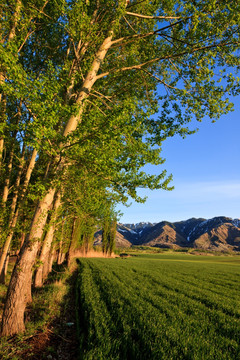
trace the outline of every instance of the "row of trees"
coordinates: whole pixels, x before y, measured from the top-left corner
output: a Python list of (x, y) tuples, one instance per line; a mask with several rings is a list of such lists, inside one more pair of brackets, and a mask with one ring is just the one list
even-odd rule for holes
[(41, 286), (49, 271), (56, 250), (60, 263), (64, 251), (70, 253), (79, 242), (86, 250), (97, 223), (103, 227), (103, 251), (111, 251), (115, 223), (114, 204), (120, 201), (126, 203), (129, 196), (141, 202), (135, 190), (139, 187), (147, 187), (151, 189), (169, 189), (170, 178), (163, 169), (157, 176), (147, 174), (141, 169), (148, 163), (161, 166), (164, 161), (161, 157), (161, 144), (168, 137), (178, 134), (184, 136), (191, 133), (186, 125), (194, 118), (200, 121), (206, 114), (213, 120), (232, 109), (227, 95), (237, 95), (239, 91), (237, 72), (239, 68), (239, 35), (240, 11), (238, 2), (226, 0), (218, 1), (130, 0), (3, 0), (0, 5), (0, 168), (1, 203), (0, 230), (2, 248), (0, 270), (3, 279), (10, 247), (21, 249), (9, 285), (2, 321), (2, 335), (10, 335), (24, 331), (24, 312), (27, 302), (31, 300), (32, 273), (35, 269), (34, 286)]

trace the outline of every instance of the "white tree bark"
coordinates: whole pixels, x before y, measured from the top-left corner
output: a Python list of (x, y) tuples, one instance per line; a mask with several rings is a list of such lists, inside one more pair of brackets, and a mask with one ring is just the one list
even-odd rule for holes
[(47, 277), (49, 272), (48, 271), (49, 267), (48, 265), (50, 253), (51, 248), (55, 230), (55, 223), (57, 212), (58, 209), (61, 203), (61, 196), (59, 192), (57, 193), (53, 208), (53, 215), (51, 219), (51, 223), (44, 239), (43, 245), (42, 246), (40, 255), (39, 260), (41, 263), (40, 265), (37, 269), (35, 274), (34, 285), (36, 287), (40, 287), (42, 286), (44, 281)]
[(14, 268), (8, 290), (2, 321), (2, 336), (6, 336), (25, 331), (24, 320), (24, 313), (26, 305), (30, 298), (31, 288), (32, 269), (36, 259), (40, 241), (42, 236), (48, 213), (52, 204), (55, 192), (55, 189), (50, 189), (47, 195), (39, 203), (36, 209), (32, 223), (31, 231), (28, 235), (20, 252), (18, 259)]
[[(18, 208), (15, 212), (16, 206), (16, 200), (18, 199), (13, 199), (12, 208), (12, 213), (9, 226), (9, 231), (7, 237), (7, 238), (2, 249), (0, 260), (0, 274), (2, 274), (4, 266), (5, 263), (6, 265), (6, 259), (10, 246), (14, 232), (17, 223), (19, 212), (19, 208), (21, 207), (21, 203), (23, 200), (30, 180), (33, 169), (34, 169), (36, 157), (37, 156), (37, 152), (34, 148), (28, 167), (25, 177), (23, 188), (21, 195), (20, 203)], [(3, 275), (0, 279), (0, 283), (1, 283), (1, 279), (5, 279)]]

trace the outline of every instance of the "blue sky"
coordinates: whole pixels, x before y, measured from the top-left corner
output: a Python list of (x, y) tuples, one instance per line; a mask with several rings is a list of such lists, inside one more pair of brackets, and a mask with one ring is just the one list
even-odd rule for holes
[(172, 191), (156, 190), (152, 191), (148, 190), (140, 189), (139, 194), (149, 196), (145, 204), (139, 204), (133, 201), (131, 207), (118, 206), (119, 210), (124, 213), (120, 220), (123, 223), (136, 223), (141, 221), (158, 222), (163, 220), (174, 221), (185, 220), (192, 217), (198, 217), (209, 218), (222, 215), (234, 218), (240, 218), (240, 99), (235, 97), (234, 104), (235, 111), (221, 117), (216, 123), (211, 123), (210, 119), (204, 119), (202, 123), (197, 124), (199, 131), (195, 134), (191, 135), (184, 139), (177, 136), (168, 139), (164, 142), (163, 147), (162, 156), (167, 159), (163, 167), (146, 166), (149, 173), (159, 173), (164, 169), (173, 174), (173, 180), (172, 184), (176, 188)]

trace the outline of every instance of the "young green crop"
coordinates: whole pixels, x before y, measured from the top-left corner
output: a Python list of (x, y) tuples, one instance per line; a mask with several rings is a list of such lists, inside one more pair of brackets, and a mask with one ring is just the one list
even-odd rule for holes
[(238, 359), (240, 355), (239, 337), (240, 333), (240, 302), (239, 295), (240, 259), (236, 257), (197, 257), (189, 255), (178, 255), (164, 254), (160, 255), (139, 256), (127, 259), (81, 259), (81, 270), (79, 274), (77, 290), (79, 307), (78, 312), (79, 331), (81, 339), (81, 359), (87, 359), (232, 359)]

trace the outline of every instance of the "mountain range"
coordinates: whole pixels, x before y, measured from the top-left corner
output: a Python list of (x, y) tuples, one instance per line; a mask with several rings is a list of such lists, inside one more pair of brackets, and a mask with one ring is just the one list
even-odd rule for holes
[[(157, 223), (146, 223), (142, 222), (137, 224), (117, 224), (116, 243), (116, 247), (130, 247), (134, 245), (177, 249), (182, 247), (195, 248), (204, 250), (229, 251), (240, 251), (240, 219), (232, 219), (228, 217), (221, 216), (210, 219), (196, 218), (192, 218), (185, 221), (173, 222), (164, 221)], [(95, 245), (96, 245), (101, 243), (101, 233), (100, 231), (95, 234)]]

